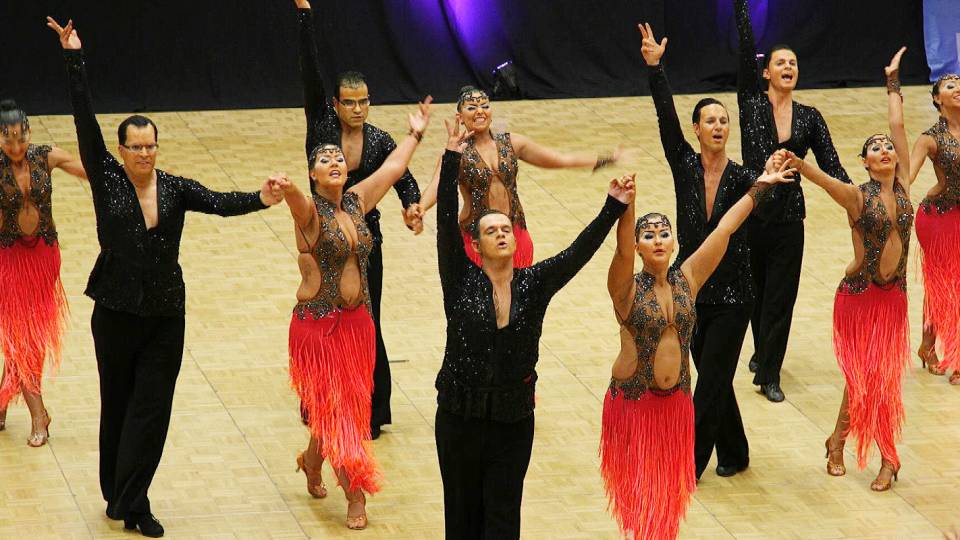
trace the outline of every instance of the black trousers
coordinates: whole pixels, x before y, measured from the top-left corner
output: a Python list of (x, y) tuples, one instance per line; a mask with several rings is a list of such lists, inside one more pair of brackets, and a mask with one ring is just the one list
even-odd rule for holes
[(719, 465), (745, 468), (749, 462), (749, 448), (733, 386), (733, 382), (742, 346), (752, 311), (752, 305), (714, 305), (696, 304), (697, 318), (690, 350), (698, 372), (698, 377), (694, 395), (695, 419), (695, 452), (696, 472), (698, 479), (706, 468), (716, 446)]
[(444, 494), (445, 535), (448, 540), (477, 539), (491, 540), (519, 539), (523, 484), (531, 456), (534, 430), (534, 415), (512, 424), (458, 416), (439, 410), (436, 415), (435, 434)]
[(755, 350), (754, 359), (759, 364), (752, 383), (759, 385), (779, 382), (791, 325), (794, 306), (797, 298), (804, 247), (804, 222), (772, 223), (753, 218), (750, 222), (749, 237), (751, 252), (751, 268), (755, 282), (756, 296), (751, 322)]
[(371, 224), (367, 223), (376, 238), (368, 260), (367, 274), (375, 327), (376, 339), (376, 359), (373, 377), (374, 381), (374, 387), (372, 397), (371, 426), (381, 426), (392, 422), (390, 402), (392, 386), (389, 362), (383, 339), (380, 320), (383, 277), (382, 239), (378, 221)]
[(160, 461), (169, 425), (175, 385), (181, 366), (184, 342), (184, 317), (144, 317), (112, 310), (96, 304), (91, 319), (100, 383), (101, 406), (99, 444), (100, 452), (99, 476), (102, 494), (107, 504), (107, 515), (115, 520), (151, 512), (147, 493)]

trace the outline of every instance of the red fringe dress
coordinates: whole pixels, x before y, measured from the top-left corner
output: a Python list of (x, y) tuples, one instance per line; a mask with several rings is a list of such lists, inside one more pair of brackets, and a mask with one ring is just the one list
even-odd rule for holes
[[(600, 449), (601, 471), (609, 501), (609, 507), (624, 535), (640, 539), (672, 539), (676, 537), (696, 484), (694, 449), (694, 409), (690, 387), (689, 349), (696, 318), (694, 299), (688, 283), (679, 268), (668, 273), (675, 309), (675, 322), (668, 323), (653, 291), (654, 277), (646, 272), (635, 275), (636, 293), (632, 310), (623, 324), (633, 337), (638, 357), (637, 372), (627, 380), (612, 379), (604, 400)], [(657, 389), (654, 377), (654, 357), (662, 335), (671, 326), (678, 333), (681, 349), (681, 368), (678, 382), (672, 389)]]
[(467, 256), (476, 266), (481, 266), (481, 255), (473, 248), (471, 231), (479, 217), (489, 208), (489, 194), (492, 183), (496, 180), (509, 192), (511, 213), (510, 217), (513, 224), (516, 243), (516, 250), (514, 254), (514, 268), (523, 268), (531, 266), (533, 262), (534, 247), (526, 225), (525, 217), (517, 189), (518, 159), (514, 150), (509, 133), (492, 135), (497, 147), (498, 165), (495, 171), (485, 162), (471, 138), (462, 154), (459, 181), (460, 185), (468, 190), (470, 197), (466, 203), (470, 205), (470, 212), (466, 219), (461, 222), (461, 231)]
[[(845, 378), (848, 396), (849, 432), (857, 437), (857, 456), (860, 469), (865, 468), (868, 454), (873, 442), (877, 443), (882, 457), (898, 469), (900, 464), (895, 445), (899, 438), (904, 415), (901, 387), (902, 373), (909, 360), (909, 329), (906, 288), (906, 267), (914, 208), (899, 181), (894, 184), (896, 204), (896, 221), (891, 222), (880, 196), (881, 183), (871, 180), (859, 186), (864, 202), (862, 213), (852, 226), (863, 242), (864, 258), (858, 272), (841, 280), (835, 297), (834, 314), (834, 346), (837, 359)], [(895, 276), (886, 283), (878, 283), (881, 252), (891, 234), (899, 234), (902, 245), (902, 251)]]
[(933, 160), (937, 172), (945, 181), (946, 187), (940, 194), (926, 197), (921, 203), (916, 221), (916, 234), (921, 247), (923, 281), (925, 290), (924, 305), (924, 322), (934, 324), (943, 352), (940, 365), (948, 371), (960, 370), (960, 143), (949, 131), (946, 119), (942, 117), (937, 123), (924, 133), (936, 140), (937, 150)]
[[(59, 362), (67, 309), (67, 303), (60, 277), (61, 262), (56, 231), (52, 216), (52, 185), (47, 157), (52, 147), (29, 145), (25, 158), (30, 170), (30, 190), (25, 194), (17, 184), (9, 158), (0, 151), (0, 214), (2, 218), (0, 229), (0, 347), (3, 351), (5, 376), (0, 387), (0, 409), (4, 409), (24, 388), (33, 393), (40, 393), (45, 361), (50, 361), (55, 368)], [(28, 205), (34, 206), (39, 215), (38, 228), (29, 235), (20, 230), (19, 214)]]
[[(343, 467), (349, 479), (348, 490), (360, 489), (371, 494), (379, 491), (379, 470), (373, 457), (370, 429), (371, 401), (375, 360), (375, 333), (367, 281), (368, 258), (373, 246), (373, 237), (365, 222), (357, 194), (348, 192), (343, 195), (342, 207), (354, 223), (358, 238), (355, 248), (351, 248), (349, 241), (334, 215), (334, 204), (314, 194), (320, 225), (320, 234), (316, 244), (305, 253), (313, 257), (322, 275), (322, 285), (314, 298), (299, 302), (294, 309), (289, 332), (289, 368), (292, 384), (301, 400), (301, 413), (313, 436), (320, 440), (323, 457), (335, 468)], [(339, 288), (343, 268), (349, 257), (356, 255), (361, 270), (364, 304), (351, 308), (343, 308)]]

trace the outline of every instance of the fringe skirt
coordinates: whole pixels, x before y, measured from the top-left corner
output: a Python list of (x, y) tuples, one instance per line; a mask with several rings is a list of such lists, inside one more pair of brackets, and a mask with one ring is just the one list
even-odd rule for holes
[(916, 232), (921, 248), (922, 273), (925, 293), (924, 302), (924, 322), (933, 324), (936, 330), (938, 340), (942, 346), (941, 365), (949, 371), (960, 370), (960, 207), (956, 207), (948, 212), (941, 214), (931, 205), (921, 205), (916, 220)]
[(41, 238), (26, 236), (15, 242), (13, 246), (0, 249), (0, 345), (4, 358), (5, 377), (0, 388), (0, 408), (5, 408), (24, 388), (33, 393), (40, 393), (44, 365), (48, 360), (55, 369), (59, 364), (68, 306), (60, 277), (61, 258), (58, 244), (48, 245)]
[(899, 468), (900, 464), (895, 445), (899, 438), (904, 415), (901, 386), (902, 373), (909, 360), (909, 328), (906, 294), (896, 282), (882, 287), (872, 283), (861, 293), (850, 293), (844, 284), (836, 293), (834, 309), (834, 345), (836, 357), (845, 378), (848, 394), (849, 432), (857, 437), (858, 468), (864, 469), (872, 442), (876, 442), (883, 458)]
[(370, 495), (379, 491), (380, 473), (373, 457), (370, 429), (371, 401), (375, 360), (375, 332), (373, 320), (364, 305), (352, 309), (335, 311), (316, 321), (311, 316), (301, 321), (295, 314), (291, 321), (289, 335), (289, 368), (292, 385), (301, 400), (302, 412), (313, 437), (319, 439), (322, 455), (335, 468), (343, 467), (349, 480), (348, 490), (361, 489)]
[[(516, 244), (516, 249), (513, 259), (513, 264), (514, 268), (526, 268), (533, 264), (534, 247), (529, 233), (525, 228), (518, 226), (514, 226), (514, 233)], [(481, 256), (473, 247), (471, 234), (461, 229), (465, 250), (468, 257), (475, 265), (481, 266)]]
[(667, 395), (648, 390), (638, 399), (626, 399), (622, 392), (613, 393), (608, 391), (604, 401), (600, 450), (601, 471), (609, 501), (608, 508), (616, 519), (624, 535), (639, 539), (672, 539), (677, 537), (680, 521), (684, 516), (696, 484), (694, 449), (694, 409), (692, 397), (679, 389)]

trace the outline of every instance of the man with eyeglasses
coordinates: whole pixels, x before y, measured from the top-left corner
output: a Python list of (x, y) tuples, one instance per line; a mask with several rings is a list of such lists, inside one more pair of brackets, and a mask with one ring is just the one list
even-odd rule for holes
[[(327, 101), (316, 47), (310, 2), (306, 0), (295, 0), (298, 13), (300, 40), (300, 63), (304, 90), (307, 131), (305, 148), (308, 159), (312, 150), (321, 144), (334, 144), (340, 146), (347, 161), (348, 177), (344, 191), (362, 181), (379, 168), (397, 145), (388, 133), (365, 122), (369, 112), (370, 98), (364, 76), (357, 71), (347, 71), (337, 78), (337, 95)], [(382, 236), (379, 224), (380, 212), (374, 207), (364, 218), (374, 237), (374, 247), (369, 257), (368, 280), (376, 332), (376, 358), (372, 402), (371, 433), (373, 440), (379, 437), (382, 425), (391, 423), (390, 399), (391, 391), (391, 379), (389, 365), (381, 330), (380, 311), (383, 277)], [(422, 230), (422, 214), (419, 203), (420, 192), (415, 178), (408, 171), (394, 186), (403, 206), (403, 218), (407, 227), (418, 235)]]
[(193, 211), (228, 216), (246, 214), (283, 201), (282, 182), (267, 180), (259, 191), (222, 193), (209, 190), (196, 181), (175, 176), (155, 168), (158, 150), (157, 127), (151, 119), (136, 114), (124, 120), (118, 128), (120, 162), (108, 152), (91, 103), (80, 40), (70, 20), (64, 28), (48, 17), (48, 25), (59, 34), (67, 66), (70, 93), (81, 157), (93, 195), (100, 252), (84, 293), (95, 300), (91, 323), (100, 382), (99, 478), (108, 518), (124, 521), (125, 527), (149, 537), (163, 537), (164, 529), (151, 512), (147, 492), (159, 464), (169, 425), (175, 386), (183, 356), (185, 289), (178, 257), (186, 211)]

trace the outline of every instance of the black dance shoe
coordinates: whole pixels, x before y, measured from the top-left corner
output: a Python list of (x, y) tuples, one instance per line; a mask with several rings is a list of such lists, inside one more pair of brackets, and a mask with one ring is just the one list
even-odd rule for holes
[(755, 373), (758, 369), (759, 365), (755, 358), (751, 358), (748, 365), (749, 370), (751, 373)]
[(371, 436), (372, 440), (376, 440), (380, 437), (381, 433), (381, 426), (379, 425), (371, 425)]
[(780, 386), (780, 384), (775, 382), (763, 385), (760, 388), (760, 392), (764, 394), (769, 401), (776, 403), (784, 401), (785, 396)]
[(718, 465), (716, 468), (716, 474), (721, 477), (730, 477), (734, 475), (747, 469), (749, 462), (740, 466), (736, 466)]
[(164, 536), (164, 529), (160, 522), (151, 514), (142, 514), (138, 515), (132, 515), (124, 519), (124, 527), (128, 530), (134, 530), (138, 529), (141, 535), (152, 538), (159, 538)]

